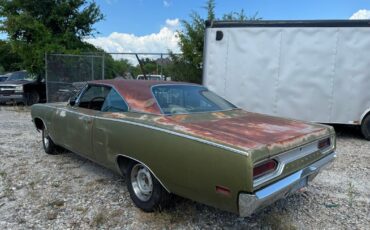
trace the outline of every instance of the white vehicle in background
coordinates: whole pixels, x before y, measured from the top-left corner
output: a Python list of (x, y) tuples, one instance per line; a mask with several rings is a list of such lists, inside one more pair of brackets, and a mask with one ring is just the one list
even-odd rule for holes
[(154, 74), (146, 74), (145, 76), (141, 74), (139, 75), (138, 75), (136, 79), (139, 80), (159, 80), (157, 81), (161, 80), (165, 81), (167, 80), (165, 76), (164, 75)]
[(205, 39), (203, 84), (211, 90), (238, 106), (249, 111), (314, 122), (359, 125), (365, 138), (370, 141), (370, 20), (316, 20), (314, 21), (253, 21), (243, 22), (219, 21), (207, 22)]

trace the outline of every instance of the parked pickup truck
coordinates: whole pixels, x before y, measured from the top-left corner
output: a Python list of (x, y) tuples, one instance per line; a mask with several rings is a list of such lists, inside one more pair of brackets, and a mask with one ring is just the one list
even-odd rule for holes
[(36, 103), (45, 101), (46, 97), (46, 88), (44, 79), (38, 76), (28, 73), (25, 71), (18, 71), (10, 73), (3, 75), (7, 77), (6, 81), (0, 82), (0, 103), (22, 103), (26, 105), (31, 105)]

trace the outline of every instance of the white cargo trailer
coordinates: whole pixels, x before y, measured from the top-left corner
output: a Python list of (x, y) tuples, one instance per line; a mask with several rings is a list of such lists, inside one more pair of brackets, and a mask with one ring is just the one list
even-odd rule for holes
[(203, 84), (236, 105), (250, 111), (314, 122), (362, 125), (362, 132), (366, 138), (370, 139), (370, 20), (316, 20), (314, 21), (259, 21), (239, 22), (221, 21), (207, 22), (205, 39)]

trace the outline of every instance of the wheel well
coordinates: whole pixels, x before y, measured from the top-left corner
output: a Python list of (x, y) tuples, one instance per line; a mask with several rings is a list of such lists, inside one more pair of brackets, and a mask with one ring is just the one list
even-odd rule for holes
[(43, 130), (45, 126), (44, 125), (43, 121), (39, 118), (35, 118), (34, 121), (35, 125), (38, 130)]
[(360, 120), (360, 124), (361, 126), (364, 120), (367, 116), (370, 116), (370, 109), (367, 109), (361, 116)]
[(122, 155), (118, 155), (117, 159), (116, 160), (118, 166), (121, 171), (122, 175), (125, 176), (127, 170), (131, 162), (135, 162), (143, 164), (143, 165), (149, 169), (149, 170), (153, 175), (156, 179), (161, 185), (168, 193), (172, 193), (170, 191), (162, 182), (148, 166), (138, 160), (134, 159), (133, 158)]
[(127, 168), (130, 162), (133, 161), (133, 160), (127, 157), (120, 155), (117, 158), (117, 163), (120, 169), (122, 174), (125, 174), (127, 170)]

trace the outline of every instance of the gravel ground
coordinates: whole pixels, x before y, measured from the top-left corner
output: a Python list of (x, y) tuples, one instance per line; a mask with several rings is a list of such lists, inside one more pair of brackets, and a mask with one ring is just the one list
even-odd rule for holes
[(357, 129), (352, 127), (340, 126), (335, 127), (338, 134), (337, 150), (339, 156), (335, 163), (323, 171), (304, 191), (294, 194), (247, 218), (241, 218), (234, 214), (225, 212), (181, 198), (175, 198), (172, 206), (162, 212), (145, 213), (136, 208), (131, 201), (124, 180), (110, 171), (98, 165), (69, 152), (58, 155), (46, 155), (42, 149), (41, 134), (36, 131), (31, 121), (28, 108), (2, 106), (0, 113), (0, 229), (23, 229), (27, 228), (44, 229), (54, 228), (59, 229), (73, 228), (84, 229), (92, 228), (117, 229), (228, 229), (369, 229), (370, 223), (370, 142), (363, 140)]

